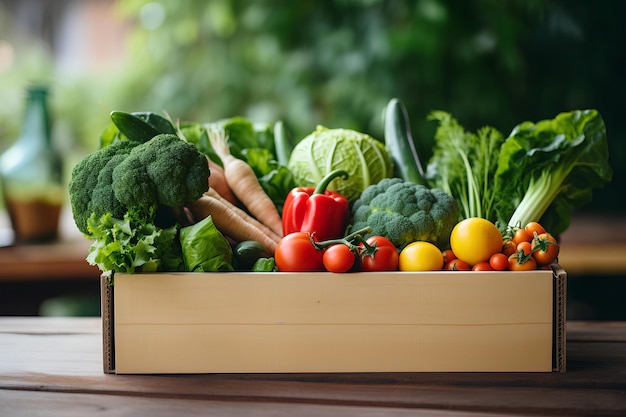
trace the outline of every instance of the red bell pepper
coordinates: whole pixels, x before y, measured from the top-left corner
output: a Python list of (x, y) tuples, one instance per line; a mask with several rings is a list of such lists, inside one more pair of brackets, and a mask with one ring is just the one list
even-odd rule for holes
[(307, 232), (313, 234), (315, 241), (321, 241), (342, 238), (349, 220), (349, 203), (345, 196), (337, 192), (325, 190), (329, 183), (334, 179), (340, 176), (347, 177), (348, 173), (343, 170), (334, 170), (325, 176), (316, 187), (298, 187), (291, 190), (285, 200), (282, 212), (282, 218), (283, 236), (295, 232)]

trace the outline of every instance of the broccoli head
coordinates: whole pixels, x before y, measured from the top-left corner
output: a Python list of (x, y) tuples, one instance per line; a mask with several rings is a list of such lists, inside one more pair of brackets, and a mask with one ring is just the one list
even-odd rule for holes
[(201, 197), (208, 188), (209, 167), (206, 157), (193, 145), (172, 134), (161, 134), (144, 143), (128, 140), (118, 140), (86, 156), (74, 168), (68, 185), (73, 216), (78, 229), (85, 235), (90, 235), (88, 220), (94, 214), (96, 219), (108, 213), (121, 220), (131, 207), (145, 213), (152, 212), (151, 208), (180, 207)]
[(459, 210), (456, 200), (450, 195), (440, 189), (427, 187), (397, 178), (388, 178), (366, 188), (355, 202), (352, 208), (353, 224), (354, 229), (360, 229), (369, 226), (372, 231), (369, 235), (380, 235), (388, 237), (400, 250), (413, 241), (427, 241), (434, 244), (442, 250), (448, 248), (451, 231), (459, 220)]
[(193, 144), (183, 141), (175, 134), (159, 134), (148, 141), (133, 148), (126, 158), (114, 168), (112, 178), (112, 185), (115, 196), (121, 203), (128, 207), (149, 207), (155, 205), (163, 205), (171, 207), (180, 207), (201, 197), (208, 189), (209, 168), (207, 159)]
[(115, 166), (125, 159), (133, 147), (138, 146), (138, 142), (126, 140), (114, 142), (108, 146), (91, 153), (84, 158), (74, 167), (68, 184), (68, 188), (73, 216), (78, 229), (84, 234), (88, 234), (87, 222), (93, 212), (98, 217), (110, 212), (115, 218), (122, 218), (127, 208), (115, 198), (112, 186), (112, 173)]

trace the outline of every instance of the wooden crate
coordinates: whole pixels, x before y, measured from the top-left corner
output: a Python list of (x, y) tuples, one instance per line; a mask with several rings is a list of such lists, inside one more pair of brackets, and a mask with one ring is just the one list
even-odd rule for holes
[(106, 274), (102, 277), (104, 368), (105, 373), (130, 374), (176, 373), (402, 372), (448, 371), (531, 372), (565, 371), (565, 324), (566, 272), (555, 264), (551, 270), (520, 272), (462, 272), (458, 271), (330, 274), (326, 273), (200, 273), (114, 274), (114, 286), (106, 286)]

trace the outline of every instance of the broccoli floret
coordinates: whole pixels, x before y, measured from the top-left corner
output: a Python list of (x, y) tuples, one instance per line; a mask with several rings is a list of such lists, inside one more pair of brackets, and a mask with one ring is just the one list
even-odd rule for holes
[(148, 207), (159, 204), (171, 207), (180, 207), (201, 197), (208, 188), (209, 167), (206, 157), (198, 151), (193, 144), (181, 140), (178, 136), (171, 134), (160, 134), (148, 141), (133, 148), (128, 156), (113, 169), (112, 184), (116, 199), (128, 207), (133, 207), (137, 206)]
[(400, 250), (413, 241), (429, 241), (443, 250), (449, 246), (449, 240), (451, 232), (459, 219), (459, 210), (456, 200), (450, 195), (440, 189), (427, 187), (398, 178), (388, 178), (366, 188), (352, 206), (353, 229), (360, 229), (369, 226), (372, 231), (369, 235), (380, 235), (388, 237)]
[(68, 186), (73, 217), (78, 229), (84, 234), (88, 234), (87, 222), (92, 213), (95, 213), (98, 217), (108, 212), (112, 213), (115, 218), (122, 218), (127, 209), (114, 197), (111, 178), (113, 169), (130, 153), (131, 149), (140, 143), (132, 141), (122, 140), (117, 141), (106, 147), (91, 153), (81, 160), (73, 169)]
[[(144, 143), (127, 140), (119, 140), (88, 155), (74, 167), (68, 187), (73, 216), (78, 229), (87, 236), (91, 235), (87, 225), (92, 213), (97, 218), (109, 213), (115, 218), (122, 219), (131, 207), (145, 213), (156, 212), (150, 208), (159, 208), (156, 213), (163, 213), (162, 207), (177, 208), (197, 199), (208, 189), (209, 166), (206, 157), (191, 144), (172, 134), (161, 134)], [(169, 226), (168, 221), (162, 222)]]

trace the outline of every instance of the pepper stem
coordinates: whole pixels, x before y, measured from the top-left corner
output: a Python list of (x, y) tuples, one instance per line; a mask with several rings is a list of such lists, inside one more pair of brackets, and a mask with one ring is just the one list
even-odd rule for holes
[(339, 169), (330, 172), (319, 182), (313, 193), (314, 194), (323, 194), (331, 181), (340, 176), (342, 176), (345, 180), (348, 176), (347, 171)]

